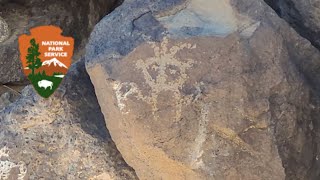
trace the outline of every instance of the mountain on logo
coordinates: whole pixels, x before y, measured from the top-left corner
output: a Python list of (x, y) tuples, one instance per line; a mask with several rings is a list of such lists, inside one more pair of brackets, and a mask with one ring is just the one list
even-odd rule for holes
[(63, 63), (56, 58), (51, 58), (53, 59), (43, 61), (42, 64), (41, 68), (39, 68), (39, 72), (45, 71), (47, 75), (48, 75), (52, 76), (54, 73), (65, 74), (67, 73), (68, 67)]
[(42, 66), (46, 66), (50, 67), (52, 63), (55, 67), (58, 66), (64, 68), (68, 69), (66, 68), (68, 67), (57, 59), (56, 58), (52, 58), (52, 59), (44, 61), (42, 64)]

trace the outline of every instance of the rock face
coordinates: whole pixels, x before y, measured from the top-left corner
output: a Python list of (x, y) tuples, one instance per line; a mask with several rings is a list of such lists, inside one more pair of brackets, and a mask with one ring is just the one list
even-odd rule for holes
[(265, 0), (276, 12), (296, 29), (299, 34), (311, 41), (312, 44), (320, 50), (320, 2), (316, 0), (305, 1), (295, 0)]
[(103, 0), (91, 1), (87, 0), (83, 1), (45, 0), (40, 2), (39, 1), (19, 0), (10, 0), (8, 1), (0, 1), (0, 55), (1, 53), (0, 62), (0, 84), (22, 81), (25, 79), (21, 70), (21, 67), (18, 48), (18, 36), (22, 34), (27, 33), (30, 28), (42, 25), (56, 25), (61, 27), (64, 31), (64, 35), (75, 37), (75, 54), (74, 59), (76, 59), (83, 54), (83, 48), (92, 29), (95, 24), (114, 7), (116, 0), (109, 0), (105, 1)]
[(21, 98), (14, 103), (8, 106), (0, 112), (0, 179), (17, 179), (21, 180), (32, 179), (68, 179), (90, 179), (94, 180), (107, 179), (137, 179), (134, 171), (126, 164), (117, 150), (108, 133), (105, 127), (104, 119), (97, 102), (92, 85), (84, 67), (84, 62), (80, 61), (72, 67), (57, 92), (48, 99), (44, 99), (37, 95), (31, 86), (26, 87), (22, 92)]
[(319, 126), (317, 122), (320, 112), (318, 99), (319, 77), (316, 66), (320, 57), (320, 53), (306, 40), (301, 37), (281, 19), (261, 0), (215, 0), (211, 1), (201, 0), (193, 0), (186, 2), (182, 0), (169, 1), (165, 0), (153, 1), (127, 0), (95, 27), (86, 50), (86, 67), (95, 88), (96, 94), (111, 135), (123, 157), (135, 170), (140, 179), (264, 179), (319, 179)]

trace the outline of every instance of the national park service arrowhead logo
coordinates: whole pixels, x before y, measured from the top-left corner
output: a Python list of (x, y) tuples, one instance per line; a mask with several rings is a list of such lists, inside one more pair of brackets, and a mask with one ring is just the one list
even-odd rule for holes
[(73, 55), (74, 43), (74, 39), (70, 37), (65, 37), (61, 35), (62, 31), (59, 27), (53, 26), (40, 26), (30, 30), (31, 34), (29, 35), (20, 35), (19, 40), (20, 60), (21, 58), (24, 73), (28, 78), (31, 82), (37, 92), (43, 97), (47, 98), (52, 95), (59, 85), (66, 74), (68, 69), (71, 64), (71, 59)]

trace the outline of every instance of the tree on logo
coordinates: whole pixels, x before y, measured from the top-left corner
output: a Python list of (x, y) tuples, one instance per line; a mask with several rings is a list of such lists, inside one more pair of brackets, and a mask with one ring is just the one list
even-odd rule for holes
[(42, 65), (41, 59), (39, 57), (41, 53), (39, 51), (39, 44), (37, 44), (34, 38), (30, 40), (30, 42), (31, 46), (28, 49), (28, 53), (26, 57), (28, 65), (27, 67), (32, 70), (32, 76), (34, 76), (34, 70), (40, 68)]

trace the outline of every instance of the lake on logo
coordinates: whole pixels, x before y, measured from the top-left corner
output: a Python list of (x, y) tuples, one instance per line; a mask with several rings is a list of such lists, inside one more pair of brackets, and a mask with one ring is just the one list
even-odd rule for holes
[(28, 78), (31, 82), (37, 92), (43, 97), (47, 98), (52, 95), (59, 85), (66, 74), (71, 64), (72, 60), (74, 45), (74, 39), (71, 37), (65, 37), (61, 35), (62, 31), (59, 27), (53, 26), (40, 26), (30, 30), (31, 35), (21, 35), (19, 38), (19, 43), (20, 57), (22, 64), (24, 73)]

